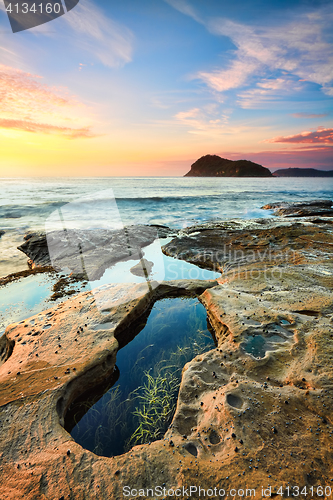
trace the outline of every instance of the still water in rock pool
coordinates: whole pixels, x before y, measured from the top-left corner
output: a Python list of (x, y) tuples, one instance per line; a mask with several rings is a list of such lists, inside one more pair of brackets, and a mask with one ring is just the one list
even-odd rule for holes
[(79, 420), (84, 404), (88, 407), (92, 403), (84, 402), (71, 408), (72, 416), (72, 423), (69, 427), (76, 423), (71, 432), (72, 437), (85, 448), (99, 455), (110, 456), (122, 454), (137, 444), (147, 443), (162, 438), (171, 422), (175, 410), (182, 370), (185, 364), (199, 354), (215, 347), (212, 334), (208, 329), (206, 310), (196, 298), (174, 298), (172, 299), (163, 299), (155, 303), (146, 322), (143, 319), (142, 329), (138, 335), (118, 352), (116, 364), (119, 374), (117, 382)]

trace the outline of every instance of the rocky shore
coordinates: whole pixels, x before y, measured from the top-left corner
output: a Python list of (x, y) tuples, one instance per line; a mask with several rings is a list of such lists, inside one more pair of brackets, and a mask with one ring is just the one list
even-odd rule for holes
[[(189, 280), (170, 281), (150, 286), (146, 283), (106, 285), (97, 291), (81, 293), (33, 317), (9, 326), (0, 341), (0, 499), (109, 499), (135, 498), (158, 486), (165, 489), (164, 495), (150, 498), (168, 498), (168, 490), (193, 487), (225, 491), (225, 498), (233, 488), (240, 491), (253, 490), (246, 498), (264, 498), (262, 487), (278, 498), (281, 492), (287, 497), (287, 487), (307, 488), (306, 498), (311, 498), (311, 487), (333, 488), (332, 360), (333, 356), (333, 220), (327, 204), (319, 214), (320, 201), (295, 212), (261, 220), (211, 223), (182, 230), (164, 249), (165, 253), (210, 269), (220, 270), (221, 278), (215, 281)], [(127, 454), (111, 458), (97, 456), (79, 446), (63, 428), (67, 410), (76, 398), (113, 375), (119, 345), (128, 328), (158, 299), (172, 296), (197, 296), (206, 309), (217, 340), (217, 348), (195, 358), (184, 366), (176, 413), (164, 439), (132, 448)], [(191, 498), (201, 498), (193, 489)], [(190, 497), (187, 491), (181, 498)]]

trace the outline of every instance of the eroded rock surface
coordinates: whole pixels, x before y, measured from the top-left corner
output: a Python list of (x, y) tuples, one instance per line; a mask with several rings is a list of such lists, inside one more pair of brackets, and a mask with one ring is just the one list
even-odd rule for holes
[(311, 259), (312, 247), (317, 255), (324, 256), (328, 247), (330, 252), (332, 223), (330, 219), (322, 219), (320, 224), (300, 220), (296, 223), (291, 221), (258, 219), (253, 221), (243, 221), (208, 223), (202, 226), (193, 226), (182, 231), (179, 236), (163, 247), (163, 253), (214, 270), (219, 270), (227, 275), (230, 271), (237, 274), (240, 270), (253, 274), (247, 278), (254, 278), (254, 273), (267, 268), (267, 266), (274, 267), (287, 266), (291, 263), (296, 264), (307, 258)]
[[(311, 498), (310, 487), (333, 487), (332, 361), (333, 357), (333, 225), (325, 219), (319, 225), (310, 222), (270, 221), (200, 226), (188, 229), (166, 247), (166, 252), (211, 268), (220, 268), (224, 273), (218, 282), (171, 282), (157, 286), (149, 292), (144, 284), (129, 288), (118, 285), (100, 291), (100, 299), (85, 293), (35, 317), (7, 328), (6, 343), (2, 340), (5, 361), (0, 368), (1, 396), (1, 476), (3, 483), (0, 498), (25, 498), (122, 499), (124, 486), (144, 491), (159, 486), (169, 489), (196, 487), (224, 489), (227, 497), (230, 488), (256, 490), (246, 498), (263, 498), (261, 487), (271, 487), (274, 495), (282, 485), (286, 498), (287, 486), (306, 487), (308, 493), (302, 498)], [(200, 293), (218, 342), (217, 348), (196, 357), (184, 367), (177, 407), (173, 422), (164, 439), (147, 445), (136, 446), (126, 454), (112, 458), (99, 457), (81, 448), (61, 426), (66, 407), (81, 390), (112, 373), (121, 332), (158, 297), (176, 295), (181, 293)], [(8, 358), (8, 341), (16, 343)], [(108, 329), (98, 329), (101, 324), (108, 324)], [(192, 492), (192, 498), (200, 498), (198, 493)]]
[[(102, 498), (116, 498), (117, 485), (114, 481), (118, 474), (118, 469), (123, 467), (124, 457), (117, 459), (103, 459), (81, 448), (63, 428), (65, 413), (71, 403), (82, 393), (111, 377), (114, 371), (118, 342), (116, 337), (122, 341), (122, 333), (159, 298), (181, 295), (193, 296), (202, 293), (205, 289), (217, 285), (216, 281), (198, 281), (179, 280), (149, 287), (147, 283), (135, 285), (127, 284), (102, 286), (96, 293), (85, 292), (49, 310), (7, 328), (5, 334), (0, 340), (0, 439), (0, 473), (1, 481), (0, 498), (12, 499), (49, 498), (96, 498), (97, 493), (102, 493)], [(139, 462), (144, 466), (146, 453), (144, 452)], [(133, 473), (129, 472), (128, 481), (133, 480)]]

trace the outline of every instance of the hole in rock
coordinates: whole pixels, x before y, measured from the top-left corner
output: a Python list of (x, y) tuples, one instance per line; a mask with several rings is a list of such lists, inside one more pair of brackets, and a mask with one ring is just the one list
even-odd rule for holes
[(12, 355), (15, 344), (15, 341), (11, 340), (10, 340), (5, 336), (7, 335), (3, 335), (0, 339), (0, 366), (6, 362), (10, 357)]
[(184, 448), (192, 455), (196, 457), (197, 457), (198, 451), (196, 446), (192, 443), (187, 443)]
[(320, 312), (312, 310), (308, 310), (304, 309), (305, 310), (299, 310), (291, 311), (294, 313), (303, 314), (303, 315), (316, 317), (320, 316)]
[(280, 319), (280, 324), (283, 325), (291, 325), (290, 321), (283, 319), (281, 321)]
[[(86, 414), (88, 409), (98, 402), (101, 397), (116, 383), (119, 377), (119, 370), (116, 365), (112, 374), (104, 379), (102, 383), (92, 388), (89, 388), (71, 403), (65, 414), (64, 425), (65, 429), (69, 432), (73, 429), (79, 420)], [(63, 414), (63, 400), (62, 398), (58, 401), (58, 405), (57, 407), (59, 415)], [(112, 356), (108, 354), (106, 361), (111, 360)]]
[(119, 370), (119, 378), (109, 390), (96, 403), (96, 398), (80, 398), (80, 411), (75, 412), (75, 402), (70, 406), (71, 415), (70, 419), (65, 416), (65, 427), (79, 444), (99, 455), (114, 456), (126, 452), (134, 445), (148, 443), (163, 437), (172, 420), (176, 406), (182, 370), (185, 364), (197, 355), (215, 347), (214, 333), (208, 322), (206, 311), (196, 298), (167, 298), (156, 302), (149, 313), (138, 319), (136, 324), (117, 334), (120, 349), (117, 353), (116, 363)]
[(221, 439), (217, 432), (214, 430), (210, 432), (209, 439), (209, 440), (211, 444), (215, 444), (214, 445), (219, 443)]
[(227, 394), (226, 399), (227, 403), (231, 406), (235, 408), (241, 408), (243, 404), (243, 403), (242, 399), (238, 396), (233, 394)]

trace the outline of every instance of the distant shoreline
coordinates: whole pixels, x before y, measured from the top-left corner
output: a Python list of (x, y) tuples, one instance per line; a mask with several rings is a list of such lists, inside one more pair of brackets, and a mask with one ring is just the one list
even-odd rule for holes
[(296, 167), (294, 168), (280, 169), (273, 172), (272, 173), (274, 177), (333, 177), (333, 170), (328, 170), (328, 171), (311, 168), (300, 168)]

